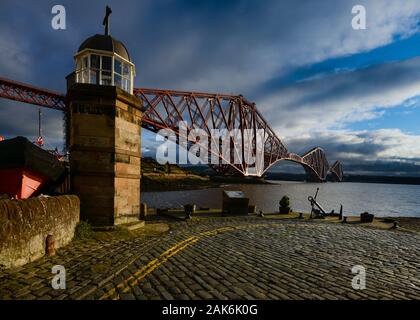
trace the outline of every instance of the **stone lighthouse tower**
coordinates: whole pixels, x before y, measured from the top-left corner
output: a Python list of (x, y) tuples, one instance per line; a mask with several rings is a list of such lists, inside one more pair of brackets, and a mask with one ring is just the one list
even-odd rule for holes
[(105, 31), (104, 35), (97, 34), (85, 40), (80, 46), (75, 56), (76, 70), (67, 77), (68, 85), (67, 143), (70, 154), (70, 164), (72, 191), (81, 198), (81, 218), (97, 226), (108, 226), (129, 223), (138, 221), (140, 216), (140, 186), (141, 138), (141, 101), (133, 95), (133, 80), (135, 76), (135, 66), (132, 62), (128, 51), (124, 44), (109, 35), (109, 16), (111, 11), (108, 7), (104, 21)]

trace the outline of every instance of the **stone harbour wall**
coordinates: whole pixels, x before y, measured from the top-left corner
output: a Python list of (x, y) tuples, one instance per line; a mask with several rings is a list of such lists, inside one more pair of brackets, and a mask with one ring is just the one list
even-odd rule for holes
[(46, 239), (48, 235), (52, 235), (54, 240), (56, 249), (69, 243), (73, 238), (76, 226), (79, 221), (80, 213), (80, 202), (78, 196), (68, 195), (55, 197), (41, 197), (24, 200), (0, 200), (0, 267), (11, 268), (20, 266), (44, 256), (46, 252)]

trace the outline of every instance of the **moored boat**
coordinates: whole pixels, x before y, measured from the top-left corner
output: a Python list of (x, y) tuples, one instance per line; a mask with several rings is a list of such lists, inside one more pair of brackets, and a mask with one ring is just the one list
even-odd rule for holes
[(9, 197), (17, 199), (25, 199), (38, 194), (44, 188), (52, 184), (58, 183), (65, 173), (66, 169), (63, 163), (58, 160), (56, 156), (32, 143), (27, 139), (23, 137), (16, 137), (16, 138), (0, 141), (0, 194), (7, 194)]

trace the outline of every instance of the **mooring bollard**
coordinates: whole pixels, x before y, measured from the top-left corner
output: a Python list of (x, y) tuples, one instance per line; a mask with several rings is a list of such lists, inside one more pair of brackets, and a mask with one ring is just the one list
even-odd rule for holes
[(298, 219), (299, 218), (300, 219), (304, 219), (302, 211), (301, 213), (300, 211)]
[(398, 221), (394, 221), (393, 224), (392, 230), (393, 229), (398, 229), (399, 227), (399, 222)]
[(53, 235), (48, 235), (46, 238), (46, 254), (47, 256), (51, 256), (55, 255), (55, 243)]
[(347, 216), (345, 216), (344, 218), (343, 216), (343, 221), (341, 222), (346, 223), (347, 223)]
[(255, 214), (257, 210), (257, 207), (254, 205), (249, 205), (248, 208), (248, 213), (251, 214)]
[(360, 222), (363, 223), (372, 223), (374, 219), (374, 215), (372, 214), (367, 213), (369, 212), (365, 212), (361, 214), (360, 215)]
[(196, 206), (191, 204), (186, 204), (188, 205), (184, 205), (184, 210), (186, 217), (186, 219), (191, 219), (192, 217), (192, 215), (195, 211)]
[(145, 220), (147, 216), (148, 210), (148, 208), (146, 203), (141, 203), (140, 206), (140, 218), (141, 220)]

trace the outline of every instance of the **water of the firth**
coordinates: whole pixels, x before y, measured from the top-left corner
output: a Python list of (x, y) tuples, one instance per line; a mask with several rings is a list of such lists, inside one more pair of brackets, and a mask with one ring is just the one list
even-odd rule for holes
[(314, 195), (318, 186), (320, 188), (318, 199), (321, 205), (328, 211), (334, 209), (337, 213), (342, 203), (345, 215), (358, 215), (363, 212), (367, 211), (378, 216), (393, 216), (420, 217), (420, 185), (412, 185), (375, 184), (361, 183), (325, 183), (321, 184), (277, 181), (270, 185), (227, 185), (222, 188), (213, 188), (201, 190), (158, 192), (143, 192), (141, 201), (147, 203), (149, 207), (162, 208), (173, 208), (180, 207), (185, 204), (192, 203), (200, 207), (221, 208), (222, 196), (222, 190), (242, 190), (250, 200), (250, 204), (255, 204), (258, 210), (266, 212), (277, 212), (279, 199), (284, 195), (290, 196), (292, 208), (296, 211), (310, 212), (310, 206), (307, 199), (309, 195)]

